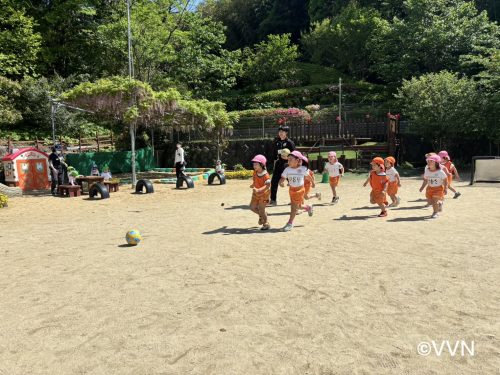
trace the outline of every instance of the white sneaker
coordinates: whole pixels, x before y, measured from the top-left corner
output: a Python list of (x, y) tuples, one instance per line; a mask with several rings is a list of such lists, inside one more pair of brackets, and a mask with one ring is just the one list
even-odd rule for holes
[(293, 226), (293, 224), (291, 223), (287, 223), (283, 229), (283, 231), (287, 232), (292, 230)]
[(316, 196), (319, 201), (321, 201), (321, 198), (322, 196), (320, 192), (318, 192), (317, 191)]
[(313, 216), (313, 205), (312, 203), (309, 207), (309, 209), (307, 210), (309, 217)]
[(439, 216), (437, 212), (434, 212), (431, 216), (430, 218), (433, 219), (437, 219)]
[(401, 202), (401, 198), (399, 197), (397, 197), (397, 199), (395, 207), (399, 206)]

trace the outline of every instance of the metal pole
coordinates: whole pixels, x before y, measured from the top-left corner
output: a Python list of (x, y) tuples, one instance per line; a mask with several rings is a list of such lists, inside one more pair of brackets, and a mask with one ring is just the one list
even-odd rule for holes
[(130, 8), (130, 0), (127, 0), (127, 17), (128, 25), (127, 23), (128, 41), (128, 56), (129, 74), (129, 78), (133, 78), (133, 74), (132, 53), (132, 40), (131, 29)]
[(52, 129), (53, 147), (57, 146), (56, 145), (55, 130), (55, 118), (56, 106), (54, 102), (52, 100), (51, 103), (51, 117)]
[(341, 107), (342, 103), (341, 99), (342, 95), (342, 80), (343, 79), (339, 78), (339, 128), (338, 133), (339, 139), (341, 136), (341, 128), (342, 122)]
[[(127, 22), (128, 44), (128, 56), (129, 74), (129, 78), (132, 79), (134, 75), (133, 69), (132, 56), (132, 38), (131, 29), (130, 6), (130, 0), (127, 0)], [(132, 188), (134, 188), (137, 180), (136, 174), (135, 151), (135, 124), (130, 124), (129, 130), (131, 138), (131, 158), (132, 180)]]

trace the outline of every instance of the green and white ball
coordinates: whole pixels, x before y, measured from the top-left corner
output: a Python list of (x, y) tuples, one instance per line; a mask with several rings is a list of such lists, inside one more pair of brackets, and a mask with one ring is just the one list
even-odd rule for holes
[(142, 241), (142, 237), (139, 231), (135, 229), (128, 231), (126, 235), (126, 240), (128, 244), (133, 246), (137, 245)]

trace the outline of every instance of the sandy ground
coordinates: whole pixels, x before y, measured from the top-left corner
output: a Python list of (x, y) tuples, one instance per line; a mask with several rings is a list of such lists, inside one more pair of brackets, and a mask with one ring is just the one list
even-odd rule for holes
[[(129, 375), (188, 374), (439, 374), (500, 374), (500, 263), (499, 259), (500, 185), (459, 186), (463, 195), (458, 200), (447, 199), (442, 217), (429, 221), (430, 209), (424, 209), (417, 179), (403, 179), (402, 206), (391, 210), (387, 218), (374, 217), (379, 212), (368, 204), (369, 188), (362, 188), (362, 178), (347, 177), (339, 188), (340, 203), (331, 207), (329, 185), (317, 184), (325, 198), (312, 218), (300, 214), (291, 233), (277, 231), (287, 222), (287, 190), (280, 189), (281, 206), (270, 208), (272, 231), (258, 231), (257, 217), (245, 208), (250, 198), (249, 181), (231, 181), (225, 186), (196, 185), (194, 190), (175, 191), (171, 185), (155, 185), (155, 194), (138, 196), (125, 189), (104, 200), (91, 201), (84, 198), (62, 199), (43, 196), (12, 198), (8, 209), (0, 209), (0, 375), (57, 374)], [(439, 345), (448, 339), (452, 350), (457, 341), (474, 342), (474, 356), (459, 347), (454, 357), (445, 346), (442, 354), (418, 355), (417, 346), (423, 341)], [(125, 231), (137, 227), (145, 238), (136, 248), (124, 247)]]

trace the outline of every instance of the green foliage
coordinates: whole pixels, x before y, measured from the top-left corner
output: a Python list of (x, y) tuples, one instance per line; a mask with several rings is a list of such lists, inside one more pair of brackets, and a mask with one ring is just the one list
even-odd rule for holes
[(61, 95), (61, 99), (71, 103), (81, 108), (91, 111), (99, 118), (107, 120), (122, 122), (129, 124), (133, 123), (145, 125), (150, 125), (164, 122), (167, 116), (171, 114), (175, 105), (176, 101), (180, 99), (180, 95), (178, 91), (174, 89), (170, 89), (162, 92), (155, 92), (149, 84), (140, 81), (122, 77), (111, 77), (113, 78), (99, 80), (93, 83), (89, 82), (83, 83), (68, 91)]
[(374, 35), (380, 34), (381, 23), (382, 21), (379, 13), (375, 9), (359, 7), (356, 3), (351, 3), (343, 9), (339, 15), (331, 19), (325, 19), (312, 25), (312, 30), (307, 34), (303, 35), (302, 44), (314, 63), (335, 67), (357, 78), (364, 78), (369, 74), (371, 62), (365, 57), (370, 55), (371, 46), (370, 41)]
[(481, 126), (480, 96), (476, 88), (476, 84), (473, 80), (466, 78), (460, 78), (454, 73), (444, 71), (439, 73), (430, 73), (417, 78), (403, 81), (403, 85), (398, 91), (397, 97), (406, 116), (410, 119), (413, 131), (429, 140), (444, 139), (457, 139), (463, 136), (477, 136), (484, 135), (484, 130)]
[[(208, 19), (203, 19), (197, 14), (187, 12), (188, 1), (184, 0), (165, 0), (159, 1), (137, 0), (131, 10), (131, 18), (133, 43), (134, 77), (141, 81), (149, 83), (157, 89), (176, 86), (182, 91), (191, 90), (195, 96), (203, 98), (214, 97), (236, 85), (236, 78), (241, 74), (240, 51), (231, 52), (221, 48), (225, 41), (224, 28), (221, 24)], [(126, 74), (128, 67), (128, 54), (126, 34), (127, 30), (127, 22), (123, 2), (113, 14), (110, 21), (99, 26), (98, 35), (103, 53), (103, 71), (113, 74)]]
[(38, 70), (45, 76), (50, 77), (56, 74), (66, 77), (77, 74), (90, 74), (94, 77), (100, 74), (102, 66), (101, 62), (104, 55), (97, 36), (97, 28), (108, 19), (109, 15), (119, 2), (102, 0), (73, 0), (57, 1), (31, 0), (23, 2), (30, 6), (27, 9), (30, 15), (34, 17), (38, 25), (37, 29), (41, 34), (43, 41), (41, 49), (41, 57)]
[(233, 170), (237, 172), (240, 171), (244, 171), (245, 169), (241, 163), (240, 164), (236, 164), (233, 168), (235, 169)]
[(271, 6), (269, 12), (266, 17), (262, 18), (258, 30), (261, 41), (265, 37), (274, 34), (290, 34), (292, 41), (297, 42), (299, 39), (301, 32), (306, 29), (309, 23), (309, 18), (307, 10), (307, 0), (274, 0), (270, 2)]
[(253, 84), (258, 87), (262, 85), (266, 82), (284, 78), (292, 74), (295, 60), (298, 58), (298, 46), (291, 44), (290, 35), (285, 33), (284, 35), (269, 35), (266, 41), (260, 43), (255, 46), (253, 51), (248, 48), (244, 50), (244, 78), (249, 84)]
[(203, 17), (212, 19), (220, 22), (226, 26), (225, 33), (227, 37), (226, 45), (228, 49), (235, 50), (247, 46), (253, 45), (262, 40), (264, 38), (256, 31), (260, 28), (260, 24), (269, 14), (273, 4), (272, 0), (206, 0), (200, 5), (199, 10)]
[(10, 78), (21, 78), (35, 73), (37, 57), (40, 47), (41, 38), (39, 34), (34, 32), (34, 23), (32, 18), (26, 15), (24, 9), (20, 8), (13, 0), (0, 0), (0, 76), (4, 76)]
[(18, 121), (22, 118), (21, 112), (15, 108), (15, 102), (19, 96), (20, 88), (21, 88), (19, 84), (4, 77), (0, 76), (0, 125), (6, 124), (10, 124), (14, 123)]
[(0, 208), (7, 207), (8, 205), (8, 196), (4, 195), (5, 194), (0, 193)]
[(476, 48), (498, 46), (500, 42), (499, 26), (489, 21), (486, 13), (478, 13), (473, 3), (462, 0), (409, 0), (405, 2), (405, 19), (395, 18), (392, 22), (382, 21), (379, 26), (380, 31), (373, 36), (371, 43), (371, 57), (374, 62), (372, 69), (379, 76), (387, 82), (397, 83), (406, 78), (429, 72), (438, 72), (444, 69), (455, 71), (460, 71), (460, 56), (472, 53)]
[[(300, 87), (274, 90), (253, 94), (242, 95), (241, 93), (223, 99), (232, 110), (243, 108), (248, 108), (253, 109), (285, 107), (304, 107), (310, 104), (315, 104), (330, 105), (338, 102), (338, 85), (330, 84), (324, 84), (320, 85), (312, 85)], [(365, 104), (378, 103), (387, 99), (389, 94), (384, 87), (364, 82), (343, 84), (343, 100), (349, 103)]]
[(249, 170), (243, 169), (244, 170), (234, 171), (226, 171), (225, 174), (224, 174), (227, 179), (249, 179), (253, 177), (253, 170)]

